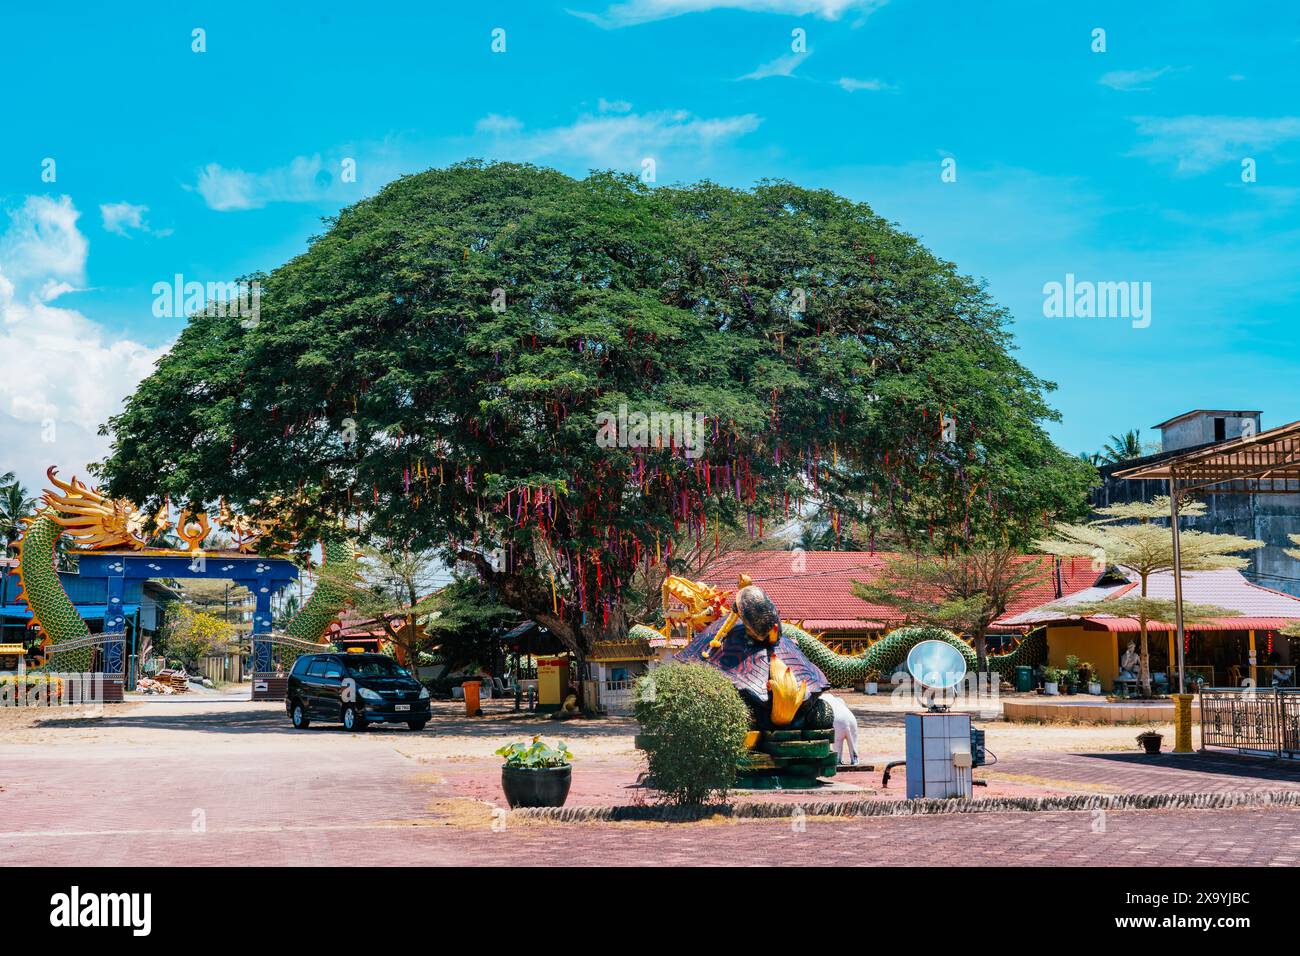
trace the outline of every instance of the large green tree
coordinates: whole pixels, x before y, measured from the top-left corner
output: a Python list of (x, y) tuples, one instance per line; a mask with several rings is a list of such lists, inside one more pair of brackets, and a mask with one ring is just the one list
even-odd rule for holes
[[(346, 516), (366, 533), (400, 538), (473, 564), (502, 601), (541, 622), (576, 650), (627, 626), (625, 599), (637, 570), (684, 534), (703, 541), (719, 526), (762, 536), (772, 523), (811, 506), (946, 548), (983, 533), (1026, 544), (1050, 520), (1078, 516), (1094, 470), (1056, 448), (1041, 426), (1054, 416), (1043, 395), (1051, 387), (1012, 358), (1006, 314), (981, 287), (862, 205), (831, 193), (768, 181), (747, 192), (711, 184), (651, 189), (632, 177), (598, 172), (581, 181), (532, 166), (470, 162), (401, 179), (339, 214), (303, 255), (261, 276), (260, 316), (196, 314), (171, 350), (106, 428), (114, 448), (99, 472), (112, 492), (150, 501), (160, 496), (273, 509), (300, 528), (321, 517)], [(596, 438), (624, 405), (630, 414), (666, 411), (706, 416), (704, 441), (605, 445)]]

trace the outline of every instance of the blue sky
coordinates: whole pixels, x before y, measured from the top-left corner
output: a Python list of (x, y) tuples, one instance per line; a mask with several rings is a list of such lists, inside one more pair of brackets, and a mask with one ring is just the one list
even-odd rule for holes
[[(0, 32), (12, 39), (0, 64), (8, 118), (0, 163), (0, 412), (1, 465), (35, 484), (48, 461), (79, 472), (106, 447), (93, 433), (177, 333), (183, 319), (154, 317), (152, 286), (177, 274), (206, 283), (280, 265), (325, 228), (320, 220), (402, 174), (474, 156), (535, 161), (579, 176), (592, 167), (637, 171), (652, 156), (659, 183), (712, 179), (741, 187), (770, 176), (833, 189), (873, 207), (987, 285), (1012, 314), (1021, 360), (1060, 387), (1051, 399), (1064, 418), (1051, 432), (1068, 451), (1096, 450), (1110, 432), (1149, 425), (1192, 407), (1263, 408), (1265, 427), (1300, 418), (1300, 402), (1291, 396), (1300, 316), (1300, 9), (1284, 3), (999, 3), (850, 0), (639, 0), (450, 4), (325, 1), (309, 5), (237, 2), (119, 6), (85, 2), (0, 8)], [(1088, 281), (1151, 283), (1150, 325), (1138, 329), (1129, 318), (1045, 318), (1043, 285), (1069, 275)], [(356, 160), (357, 182), (341, 181), (342, 160)], [(505, 30), (505, 53), (491, 51), (495, 28)], [(192, 51), (194, 29), (205, 30), (206, 52)], [(793, 30), (805, 30), (806, 53), (793, 50)], [(956, 182), (942, 181), (943, 161), (955, 162)], [(1095, 29), (1105, 30), (1105, 52), (1093, 52)], [(1244, 159), (1254, 160), (1255, 182), (1243, 182)], [(55, 182), (42, 180), (45, 159), (54, 159)]]

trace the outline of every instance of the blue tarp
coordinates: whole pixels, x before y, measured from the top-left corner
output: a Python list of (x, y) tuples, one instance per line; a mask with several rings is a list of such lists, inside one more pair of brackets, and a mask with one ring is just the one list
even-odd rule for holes
[[(5, 605), (0, 607), (0, 617), (8, 619), (13, 618), (27, 620), (31, 619), (32, 615), (30, 609), (25, 605)], [(77, 605), (76, 610), (83, 620), (101, 620), (105, 618), (107, 609), (106, 605)], [(139, 608), (139, 604), (124, 604), (124, 610), (127, 617), (133, 616)]]

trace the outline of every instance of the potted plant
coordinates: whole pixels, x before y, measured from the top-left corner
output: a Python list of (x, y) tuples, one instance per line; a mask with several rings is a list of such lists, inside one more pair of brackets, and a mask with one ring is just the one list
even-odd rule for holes
[(1094, 671), (1091, 663), (1085, 662), (1080, 665), (1081, 680), (1086, 680), (1089, 695), (1098, 696), (1102, 693), (1102, 689), (1099, 677)]
[(1150, 728), (1137, 736), (1137, 741), (1143, 748), (1146, 754), (1151, 755), (1155, 755), (1160, 753), (1163, 738), (1161, 734), (1152, 728)]
[(562, 741), (553, 746), (544, 743), (539, 736), (534, 736), (530, 744), (516, 742), (498, 749), (495, 753), (505, 758), (502, 770), (502, 787), (510, 807), (528, 807), (563, 806), (570, 789), (572, 776), (571, 753)]
[(864, 690), (867, 695), (876, 695), (878, 692), (878, 684), (880, 677), (880, 672), (878, 668), (871, 668), (866, 672), (865, 679)]
[(1063, 671), (1064, 681), (1064, 692), (1071, 695), (1076, 694), (1080, 681), (1080, 659), (1074, 655), (1070, 655), (1066, 657), (1065, 667)]
[(1059, 694), (1059, 685), (1062, 673), (1059, 669), (1053, 668), (1047, 668), (1044, 672), (1044, 694), (1050, 696), (1055, 696)]

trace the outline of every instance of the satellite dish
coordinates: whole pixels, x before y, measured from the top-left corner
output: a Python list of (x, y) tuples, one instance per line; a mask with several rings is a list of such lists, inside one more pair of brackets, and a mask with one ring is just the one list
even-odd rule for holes
[(947, 690), (960, 684), (964, 679), (967, 669), (965, 658), (957, 648), (948, 642), (937, 640), (926, 640), (915, 645), (908, 654), (905, 665), (908, 672), (919, 685), (942, 690)]

